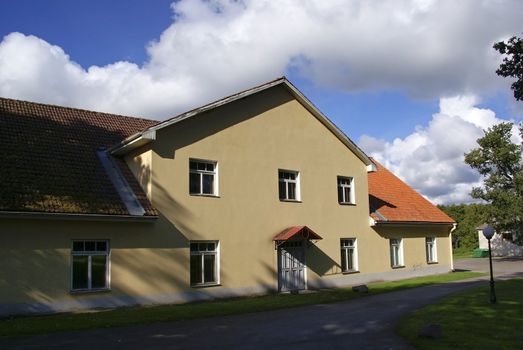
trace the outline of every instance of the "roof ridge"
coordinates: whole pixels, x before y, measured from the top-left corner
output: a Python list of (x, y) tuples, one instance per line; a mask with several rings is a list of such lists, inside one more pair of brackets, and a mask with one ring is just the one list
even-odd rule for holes
[[(89, 114), (97, 114), (111, 117), (128, 118), (145, 121), (152, 122), (160, 123), (160, 121), (153, 119), (149, 119), (144, 117), (140, 117), (113, 113), (91, 110), (76, 107), (72, 107), (46, 103), (30, 101), (26, 100), (16, 99), (5, 97), (0, 96), (0, 105), (2, 105), (1, 101), (4, 101), (14, 103), (44, 107), (49, 107), (64, 110), (83, 112)], [(20, 112), (16, 111), (9, 110), (10, 113), (22, 115), (25, 114)]]

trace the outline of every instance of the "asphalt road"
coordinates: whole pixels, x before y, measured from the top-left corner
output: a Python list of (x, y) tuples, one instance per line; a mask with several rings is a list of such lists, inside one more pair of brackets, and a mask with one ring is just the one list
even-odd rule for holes
[[(412, 349), (393, 332), (394, 326), (400, 318), (414, 310), (455, 292), (486, 283), (484, 278), (424, 287), (372, 296), (339, 303), (231, 316), (139, 326), (134, 326), (64, 333), (45, 336), (33, 336), (0, 341), (0, 349), (180, 349), (197, 349), (201, 348), (224, 349), (286, 349), (332, 349), (336, 348), (349, 349)], [(495, 260), (495, 269), (498, 279), (502, 275), (506, 278), (523, 274), (523, 260)], [(488, 259), (469, 259), (456, 262), (456, 269), (483, 271), (488, 271)]]

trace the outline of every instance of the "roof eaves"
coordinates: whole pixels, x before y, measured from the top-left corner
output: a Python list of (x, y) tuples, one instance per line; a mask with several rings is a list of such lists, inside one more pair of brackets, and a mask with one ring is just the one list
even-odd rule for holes
[(455, 224), (455, 222), (445, 222), (423, 221), (392, 221), (388, 220), (390, 221), (376, 221), (376, 225), (381, 226), (412, 226), (433, 225), (448, 225), (450, 226)]
[(152, 222), (157, 220), (158, 216), (149, 215), (145, 216), (122, 215), (104, 214), (91, 214), (69, 213), (58, 213), (36, 212), (10, 211), (0, 211), (0, 219), (34, 219), (57, 220), (105, 221), (146, 222)]

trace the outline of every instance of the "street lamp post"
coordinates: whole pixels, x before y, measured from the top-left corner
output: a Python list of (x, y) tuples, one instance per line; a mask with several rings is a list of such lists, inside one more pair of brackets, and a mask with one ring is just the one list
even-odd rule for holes
[(488, 241), (489, 258), (490, 272), (490, 303), (495, 304), (496, 302), (495, 286), (494, 282), (493, 273), (492, 263), (491, 244), (491, 240), (495, 232), (494, 228), (490, 227), (492, 226), (487, 226), (482, 230), (485, 237)]

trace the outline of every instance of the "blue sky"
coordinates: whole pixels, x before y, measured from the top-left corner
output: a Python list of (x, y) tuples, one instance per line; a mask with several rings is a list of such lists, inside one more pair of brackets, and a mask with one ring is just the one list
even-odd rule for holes
[[(20, 0), (2, 2), (0, 17), (0, 96), (162, 119), (234, 92), (285, 75), (321, 110), (366, 151), (376, 157), (430, 199), (439, 203), (468, 202), (471, 187), (478, 184), (479, 176), (462, 164), (463, 153), (472, 148), (482, 129), (502, 120), (520, 121), (523, 109), (512, 97), (508, 82), (493, 73), (500, 59), (491, 48), (493, 42), (522, 32), (519, 15), (523, 7), (516, 1), (487, 2), (465, 1), (400, 0), (387, 2), (367, 1), (300, 2), (291, 0), (280, 2), (246, 0), (242, 2), (183, 0), (172, 5), (170, 0), (67, 1), (63, 0), (31, 1)], [(446, 139), (454, 133), (458, 138)]]

